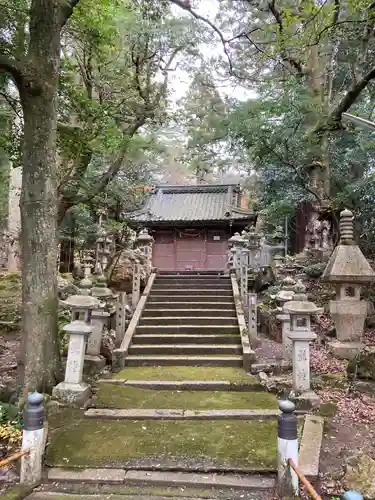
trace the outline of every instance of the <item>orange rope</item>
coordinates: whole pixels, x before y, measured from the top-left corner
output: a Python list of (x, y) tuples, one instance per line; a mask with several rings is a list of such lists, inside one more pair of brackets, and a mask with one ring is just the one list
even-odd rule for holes
[(30, 450), (24, 450), (15, 453), (9, 457), (5, 459), (0, 461), (0, 467), (4, 467), (13, 462), (26, 455), (30, 453)]
[(292, 459), (288, 459), (288, 463), (292, 468), (307, 491), (312, 498), (314, 500), (322, 500), (322, 499), (316, 492), (312, 485), (298, 469), (296, 465)]

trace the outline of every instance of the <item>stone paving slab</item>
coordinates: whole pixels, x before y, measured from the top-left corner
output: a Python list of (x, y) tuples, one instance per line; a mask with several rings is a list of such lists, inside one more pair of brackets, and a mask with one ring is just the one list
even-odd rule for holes
[(274, 419), (281, 413), (277, 410), (207, 410), (203, 411), (195, 410), (173, 409), (107, 409), (91, 408), (84, 413), (85, 417), (92, 418), (122, 420), (154, 420), (158, 419), (171, 420), (267, 420)]
[(259, 475), (249, 476), (230, 474), (221, 475), (211, 473), (205, 474), (177, 472), (163, 472), (155, 471), (151, 472), (141, 471), (128, 471), (126, 474), (126, 481), (130, 484), (143, 484), (146, 482), (151, 482), (155, 485), (178, 486), (213, 487), (239, 489), (269, 489), (275, 487), (275, 479), (270, 477)]
[(323, 434), (324, 418), (313, 415), (307, 415), (305, 421), (299, 454), (298, 464), (301, 471), (305, 476), (311, 479), (317, 478), (319, 474), (319, 468), (320, 454)]
[(61, 468), (50, 468), (47, 473), (47, 477), (48, 481), (71, 482), (86, 482), (95, 483), (118, 484), (122, 484), (125, 479), (125, 470), (121, 469), (97, 468), (92, 468), (78, 469), (74, 470)]

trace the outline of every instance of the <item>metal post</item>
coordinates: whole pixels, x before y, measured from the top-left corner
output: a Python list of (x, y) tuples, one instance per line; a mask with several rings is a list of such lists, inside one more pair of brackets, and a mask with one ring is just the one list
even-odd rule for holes
[(277, 445), (278, 451), (278, 491), (281, 498), (286, 498), (289, 496), (298, 496), (299, 487), (298, 478), (296, 474), (289, 465), (288, 460), (292, 459), (295, 464), (298, 465), (298, 449), (297, 426), (297, 419), (295, 413), (295, 404), (288, 400), (279, 401), (279, 406), (281, 413), (278, 417), (278, 441)]
[(45, 412), (43, 403), (44, 397), (42, 394), (35, 392), (28, 396), (23, 416), (24, 422), (22, 441), (22, 450), (29, 450), (29, 453), (21, 458), (20, 484), (36, 484), (42, 479), (42, 469), (45, 440), (44, 437), (44, 426)]

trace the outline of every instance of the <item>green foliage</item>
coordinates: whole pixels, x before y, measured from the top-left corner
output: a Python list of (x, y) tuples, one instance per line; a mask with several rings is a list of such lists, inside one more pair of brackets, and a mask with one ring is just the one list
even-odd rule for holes
[(320, 278), (326, 266), (326, 263), (322, 262), (319, 263), (317, 263), (306, 266), (303, 270), (305, 274), (311, 278)]

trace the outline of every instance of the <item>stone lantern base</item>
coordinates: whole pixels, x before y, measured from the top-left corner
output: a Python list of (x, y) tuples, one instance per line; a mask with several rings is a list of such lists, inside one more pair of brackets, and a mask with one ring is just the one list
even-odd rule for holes
[(329, 350), (336, 358), (350, 360), (352, 359), (363, 349), (364, 345), (362, 342), (341, 342), (337, 340), (333, 340), (327, 344)]
[(367, 314), (367, 302), (364, 300), (330, 300), (330, 312), (336, 328), (336, 334), (338, 342), (358, 342), (361, 340), (364, 328), (364, 324)]
[(52, 394), (53, 398), (71, 406), (80, 406), (87, 402), (92, 395), (89, 385), (83, 382), (76, 384), (66, 382), (62, 382), (53, 388)]

